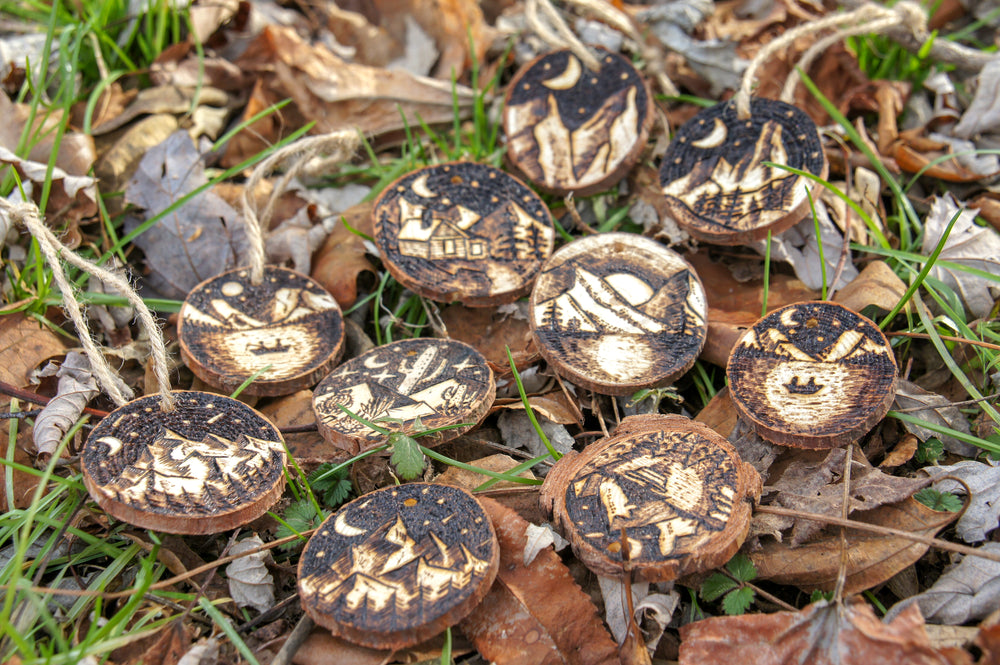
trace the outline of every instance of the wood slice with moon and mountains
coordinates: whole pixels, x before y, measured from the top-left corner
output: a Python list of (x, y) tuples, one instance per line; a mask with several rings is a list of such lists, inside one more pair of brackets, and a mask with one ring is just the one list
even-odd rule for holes
[(355, 454), (385, 443), (385, 436), (353, 418), (340, 407), (345, 408), (364, 419), (392, 432), (414, 433), (443, 426), (463, 424), (468, 426), (441, 431), (420, 439), (422, 445), (431, 446), (459, 436), (475, 427), (485, 416), (493, 404), (496, 392), (493, 372), (484, 357), (472, 346), (450, 339), (418, 338), (397, 341), (374, 349), (343, 364), (321, 381), (314, 391), (313, 405), (320, 433), (334, 445)]
[(891, 347), (883, 333), (871, 320), (840, 305), (829, 302), (805, 302), (786, 306), (770, 313), (745, 332), (732, 351), (727, 366), (730, 393), (737, 411), (761, 437), (778, 444), (807, 448), (832, 448), (855, 440), (875, 426), (887, 413), (894, 398), (897, 366)]
[(374, 235), (384, 265), (401, 284), (423, 296), (440, 302), (460, 302), (468, 306), (489, 306), (510, 303), (527, 294), (542, 264), (551, 254), (554, 244), (554, 227), (546, 206), (534, 192), (518, 179), (490, 166), (469, 162), (431, 166), (409, 173), (385, 188), (373, 207)]
[(749, 531), (752, 504), (761, 496), (761, 477), (726, 440), (706, 426), (678, 415), (654, 415), (626, 417), (613, 435), (588, 445), (581, 454), (569, 453), (553, 465), (541, 489), (540, 500), (584, 564), (598, 575), (622, 578), (629, 570), (637, 580), (664, 581), (721, 566), (735, 554)]
[(703, 286), (693, 268), (676, 253), (649, 238), (627, 233), (605, 233), (580, 238), (561, 248), (543, 267), (532, 293), (530, 322), (537, 347), (554, 370), (576, 384), (602, 394), (627, 395), (641, 389), (667, 385), (692, 367), (705, 342), (707, 307)]
[(210, 385), (230, 392), (239, 386), (251, 375), (265, 367), (271, 367), (245, 389), (246, 394), (272, 396), (289, 394), (299, 389), (312, 386), (334, 366), (342, 353), (344, 337), (344, 323), (338, 303), (323, 287), (305, 275), (281, 267), (265, 266), (262, 283), (252, 284), (249, 268), (236, 269), (206, 280), (193, 289), (183, 303), (178, 318), (178, 333), (183, 360), (196, 375)]
[(701, 111), (678, 129), (663, 158), (659, 177), (670, 212), (679, 224), (694, 237), (705, 242), (727, 245), (746, 244), (785, 230), (803, 219), (809, 211), (808, 193), (821, 188), (804, 176), (763, 163), (768, 162), (788, 166), (826, 179), (828, 167), (815, 124), (802, 110), (781, 101), (758, 98), (751, 101), (751, 118), (739, 120), (734, 102), (725, 102)]
[(600, 71), (591, 71), (570, 50), (560, 50), (541, 55), (520, 70), (508, 86), (503, 122), (508, 141), (508, 157), (520, 172), (542, 189), (555, 193), (585, 195), (609, 189), (625, 176), (636, 162), (644, 149), (653, 120), (652, 96), (642, 77), (625, 57), (601, 48), (595, 50), (600, 62)]
[(264, 514), (280, 497), (285, 485), (284, 469), (286, 458), (282, 438), (276, 427), (254, 409), (229, 397), (194, 391), (175, 391), (176, 408), (168, 412), (162, 411), (160, 395), (150, 395), (129, 402), (105, 417), (90, 433), (80, 458), (84, 481), (91, 496), (109, 515), (133, 525), (167, 533), (196, 535), (216, 533), (241, 526)]
[(345, 505), (323, 523), (304, 548), (298, 568), (298, 586), (303, 609), (318, 624), (350, 642), (378, 649), (398, 649), (427, 640), (467, 616), (487, 593), (496, 576), (499, 563), (499, 551), (495, 531), (483, 507), (466, 490), (444, 485), (412, 483), (373, 491)]

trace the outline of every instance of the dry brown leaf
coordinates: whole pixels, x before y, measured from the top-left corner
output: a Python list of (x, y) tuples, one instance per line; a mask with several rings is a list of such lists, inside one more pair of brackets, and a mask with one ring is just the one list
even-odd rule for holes
[[(900, 132), (899, 140), (892, 145), (892, 155), (902, 171), (910, 173), (920, 173), (926, 177), (957, 183), (971, 183), (980, 181), (987, 176), (969, 169), (962, 165), (954, 155), (951, 145), (922, 136), (923, 128)], [(938, 161), (946, 157), (943, 161)]]
[(456, 97), (461, 116), (471, 109), (473, 91), (463, 86), (453, 87), (443, 81), (345, 62), (322, 44), (309, 45), (290, 28), (268, 26), (250, 45), (237, 64), (244, 70), (257, 73), (258, 81), (242, 119), (247, 119), (270, 104), (286, 98), (294, 100), (282, 112), (255, 123), (235, 137), (228, 148), (222, 163), (229, 167), (280, 138), (282, 130), (315, 121), (314, 133), (323, 133), (353, 128), (371, 137), (419, 124), (418, 117), (430, 125), (445, 122), (451, 123), (454, 118)]
[(377, 273), (374, 265), (368, 258), (363, 238), (350, 230), (343, 221), (361, 233), (369, 236), (373, 234), (371, 215), (372, 204), (369, 202), (356, 205), (341, 214), (342, 221), (335, 227), (314, 257), (313, 268), (310, 276), (326, 289), (337, 301), (343, 310), (349, 309), (356, 301), (358, 294), (358, 280), (367, 272), (373, 276)]
[[(5, 512), (16, 509), (25, 510), (31, 506), (35, 492), (40, 480), (38, 474), (22, 471), (17, 468), (7, 467), (6, 471), (0, 474), (0, 510)], [(16, 422), (18, 426), (17, 443), (14, 448), (13, 455), (13, 462), (29, 469), (33, 466), (34, 458), (25, 451), (30, 447), (31, 428), (26, 422), (10, 419), (0, 424), (0, 436), (5, 441), (9, 440), (11, 424)], [(10, 474), (11, 484), (9, 495), (13, 497), (13, 507), (8, 505), (8, 490), (7, 486), (8, 474)], [(30, 407), (22, 405), (22, 410)]]
[(738, 415), (729, 393), (728, 387), (723, 387), (693, 419), (705, 424), (725, 438), (729, 438), (736, 426)]
[(539, 553), (529, 566), (524, 566), (523, 557), (528, 523), (513, 511), (492, 500), (479, 498), (494, 524), (500, 546), (500, 568), (492, 589), (483, 601), (460, 625), (484, 658), (499, 665), (530, 665), (563, 663), (570, 665), (612, 664), (618, 662), (617, 647), (598, 617), (596, 608), (588, 597), (575, 583), (569, 571), (554, 552), (547, 548)]
[(903, 437), (885, 457), (879, 465), (880, 468), (894, 468), (902, 465), (911, 460), (918, 449), (919, 441), (913, 434), (908, 434)]
[[(122, 130), (98, 139), (99, 156), (93, 170), (98, 177), (103, 191), (121, 191), (134, 174), (141, 160), (149, 149), (160, 144), (179, 128), (178, 118), (170, 114), (160, 114), (145, 117)], [(109, 213), (118, 213), (125, 207), (121, 196), (108, 198)]]
[(221, 90), (207, 86), (183, 88), (178, 86), (169, 85), (149, 88), (140, 91), (122, 112), (93, 128), (93, 135), (100, 135), (112, 132), (141, 116), (163, 114), (184, 114), (192, 111), (192, 104), (215, 106), (225, 106), (229, 100), (229, 96)]
[(891, 311), (902, 298), (905, 293), (907, 287), (884, 261), (871, 261), (855, 279), (835, 294), (833, 300), (857, 312), (861, 311), (866, 307), (873, 305), (886, 312)]
[[(535, 412), (550, 421), (564, 425), (573, 424), (582, 425), (579, 411), (562, 390), (557, 390), (541, 395), (533, 395), (528, 397), (528, 404)], [(495, 401), (495, 409), (501, 409), (524, 410), (524, 404), (519, 398), (503, 398)]]
[(505, 348), (509, 347), (516, 367), (522, 371), (536, 362), (540, 355), (533, 341), (526, 312), (526, 303), (497, 307), (471, 308), (458, 304), (451, 304), (440, 313), (449, 337), (474, 346), (492, 364), (499, 377), (511, 376)]
[[(758, 571), (758, 578), (797, 586), (807, 591), (818, 589), (831, 590), (835, 586), (840, 564), (841, 541), (838, 528), (825, 531), (818, 537), (798, 547), (775, 541), (767, 541), (761, 549), (751, 553), (750, 557)], [(849, 595), (879, 585), (918, 560), (928, 549), (927, 545), (904, 538), (847, 529), (847, 576), (844, 591)], [(933, 536), (957, 518), (957, 513), (935, 511), (911, 498), (901, 502), (882, 506), (874, 510), (859, 512), (853, 519), (865, 523), (908, 531), (918, 535)]]
[[(270, 401), (259, 409), (276, 427), (282, 428), (315, 424), (316, 419), (312, 404), (312, 390), (301, 390), (293, 394)], [(289, 433), (282, 435), (290, 452), (296, 461), (301, 464), (312, 465), (347, 459), (347, 453), (329, 443), (316, 431)]]
[(111, 660), (122, 665), (176, 665), (184, 654), (191, 646), (191, 635), (184, 621), (179, 621), (172, 622), (163, 628), (156, 639), (150, 644), (142, 640), (138, 642), (116, 650), (111, 653)]
[[(827, 451), (814, 451), (790, 449), (773, 467), (769, 490), (778, 491), (773, 503), (787, 508), (825, 515), (839, 516), (842, 510), (843, 494), (843, 473), (846, 451), (840, 448)], [(873, 510), (883, 505), (900, 502), (926, 484), (924, 480), (888, 475), (872, 467), (856, 448), (851, 465), (850, 500), (847, 513)], [(806, 541), (822, 529), (822, 525), (813, 521), (789, 519), (777, 521), (784, 523), (783, 529), (792, 526), (791, 545), (796, 546)]]
[(292, 662), (296, 665), (382, 665), (391, 659), (392, 652), (387, 650), (377, 650), (352, 644), (333, 636), (327, 629), (320, 627), (315, 627), (293, 656)]
[[(435, 478), (434, 483), (451, 485), (471, 491), (491, 478), (492, 477), (469, 470), (453, 466), (449, 466), (444, 472)], [(472, 466), (499, 473), (503, 473), (512, 469), (521, 462), (503, 454), (496, 454), (484, 458), (472, 460), (466, 463)], [(511, 481), (501, 481), (492, 486), (499, 489), (503, 488), (524, 487), (525, 485)], [(534, 479), (534, 475), (528, 469), (518, 474), (519, 477)]]
[(905, 663), (909, 665), (947, 665), (949, 661), (930, 644), (918, 609), (910, 608), (889, 624), (882, 623), (866, 603), (859, 601), (840, 606), (823, 602), (810, 605), (800, 611), (711, 618), (681, 627), (680, 664), (685, 665), (716, 665), (720, 663), (738, 663), (742, 665), (789, 665), (801, 663), (812, 665), (872, 665), (876, 663)]
[(66, 349), (61, 337), (35, 320), (22, 313), (14, 313), (0, 316), (0, 381), (18, 387), (28, 386), (31, 371), (44, 362), (56, 356), (64, 354)]
[[(708, 302), (708, 332), (701, 358), (714, 364), (724, 367), (728, 360), (729, 353), (745, 329), (760, 319), (763, 297), (763, 279), (753, 279), (743, 282), (737, 281), (725, 265), (711, 260), (706, 251), (686, 254), (686, 259), (693, 265), (703, 284)], [(770, 276), (767, 302), (769, 311), (797, 302), (818, 299), (819, 293), (806, 287), (801, 281), (788, 275), (777, 273)]]
[[(406, 15), (412, 16), (424, 31), (433, 37), (440, 54), (434, 76), (446, 80), (461, 77), (466, 68), (472, 65), (473, 61), (480, 63), (486, 62), (486, 53), (497, 33), (486, 23), (479, 3), (472, 0), (373, 0), (383, 17), (395, 17), (399, 19)], [(475, 51), (470, 53), (470, 47)]]

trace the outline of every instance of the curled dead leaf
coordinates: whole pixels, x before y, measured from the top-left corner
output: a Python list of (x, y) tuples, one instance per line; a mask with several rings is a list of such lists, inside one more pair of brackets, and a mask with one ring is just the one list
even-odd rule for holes
[(364, 274), (376, 275), (375, 266), (368, 258), (364, 239), (356, 233), (350, 230), (348, 226), (370, 237), (374, 233), (371, 218), (371, 202), (354, 205), (339, 216), (341, 220), (327, 237), (323, 244), (314, 257), (311, 277), (321, 285), (335, 298), (342, 309), (347, 310), (354, 304), (358, 296), (359, 281)]
[(885, 312), (891, 311), (902, 298), (906, 290), (906, 286), (884, 261), (871, 261), (857, 277), (836, 293), (833, 300), (857, 312), (861, 312), (865, 307), (874, 306)]
[(533, 341), (527, 314), (527, 302), (497, 307), (472, 308), (459, 304), (453, 304), (442, 310), (441, 317), (450, 337), (474, 346), (493, 365), (499, 376), (511, 376), (505, 348), (509, 348), (517, 369), (522, 370), (539, 360), (540, 355)]
[(484, 600), (460, 625), (484, 658), (499, 665), (529, 665), (564, 663), (571, 665), (613, 664), (618, 662), (617, 647), (598, 617), (596, 608), (585, 593), (575, 583), (569, 571), (554, 552), (546, 548), (526, 567), (522, 561), (528, 523), (513, 511), (492, 500), (479, 498), (494, 524), (500, 546), (500, 568), (494, 585)]

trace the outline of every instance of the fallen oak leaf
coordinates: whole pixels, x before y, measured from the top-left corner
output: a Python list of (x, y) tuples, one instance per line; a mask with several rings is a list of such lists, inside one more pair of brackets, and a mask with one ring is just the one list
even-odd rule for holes
[(873, 663), (905, 663), (909, 665), (948, 665), (949, 661), (930, 644), (919, 610), (915, 607), (906, 608), (891, 623), (882, 623), (867, 604), (859, 600), (841, 605), (824, 601), (810, 605), (799, 611), (710, 618), (683, 626), (680, 630), (681, 638), (679, 661), (681, 665), (714, 665), (718, 663), (737, 662), (743, 665), (779, 665), (808, 662), (812, 665), (869, 665)]
[(499, 665), (525, 665), (565, 663), (569, 665), (613, 664), (618, 662), (617, 647), (602, 624), (590, 599), (575, 583), (569, 571), (554, 552), (546, 548), (526, 567), (522, 561), (528, 523), (513, 511), (494, 501), (479, 497), (493, 523), (500, 546), (500, 566), (496, 580), (486, 599), (459, 625), (484, 658)]

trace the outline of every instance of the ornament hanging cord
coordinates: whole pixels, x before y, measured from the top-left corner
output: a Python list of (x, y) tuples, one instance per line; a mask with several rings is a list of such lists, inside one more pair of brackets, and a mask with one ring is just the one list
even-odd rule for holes
[[(629, 16), (604, 0), (567, 0), (567, 4), (576, 7), (584, 13), (593, 15), (613, 28), (623, 33), (634, 45), (634, 50), (641, 55), (646, 62), (648, 72), (657, 82), (664, 94), (674, 97), (680, 93), (664, 72), (662, 55), (652, 48), (648, 47)], [(525, 15), (528, 25), (537, 36), (554, 48), (569, 48), (591, 71), (599, 71), (600, 63), (591, 50), (579, 40), (549, 0), (527, 0), (525, 7)], [(542, 20), (539, 10), (544, 14), (546, 20), (551, 23), (552, 28)]]
[(146, 332), (150, 340), (152, 364), (161, 398), (161, 407), (165, 412), (175, 409), (175, 402), (170, 390), (167, 353), (162, 333), (151, 311), (125, 278), (114, 272), (103, 268), (81, 257), (64, 246), (42, 220), (37, 205), (29, 202), (16, 203), (0, 197), (0, 211), (12, 222), (21, 222), (36, 240), (53, 273), (53, 277), (60, 289), (65, 309), (76, 328), (92, 369), (105, 391), (117, 406), (121, 406), (134, 397), (131, 389), (117, 376), (92, 338), (74, 289), (62, 268), (62, 260), (112, 286), (120, 292), (136, 310), (140, 325)]
[[(849, 12), (829, 15), (823, 18), (808, 22), (787, 31), (780, 37), (762, 47), (743, 74), (741, 84), (734, 97), (738, 118), (745, 120), (750, 118), (750, 101), (757, 70), (776, 53), (790, 46), (800, 37), (814, 35), (830, 28), (838, 28), (847, 24), (851, 24), (839, 32), (818, 42), (804, 54), (798, 65), (803, 71), (822, 50), (819, 46), (825, 48), (847, 35), (883, 32), (896, 27), (903, 26), (916, 37), (927, 39), (926, 19), (923, 8), (909, 0), (903, 0), (890, 9), (874, 4), (865, 4)], [(794, 83), (787, 83), (782, 94), (783, 100), (790, 86), (794, 87)], [(796, 82), (799, 78), (796, 73), (791, 80)]]
[[(361, 140), (359, 134), (353, 130), (341, 130), (324, 135), (302, 138), (275, 152), (255, 167), (244, 187), (242, 206), (249, 246), (250, 274), (251, 282), (256, 285), (261, 284), (266, 258), (266, 230), (269, 226), (275, 207), (293, 179), (304, 173), (318, 173), (326, 170), (329, 164), (342, 162), (354, 154)], [(260, 182), (287, 161), (293, 163), (275, 184), (263, 209), (259, 211), (254, 194)], [(310, 167), (312, 160), (321, 154), (328, 154), (316, 167)]]

